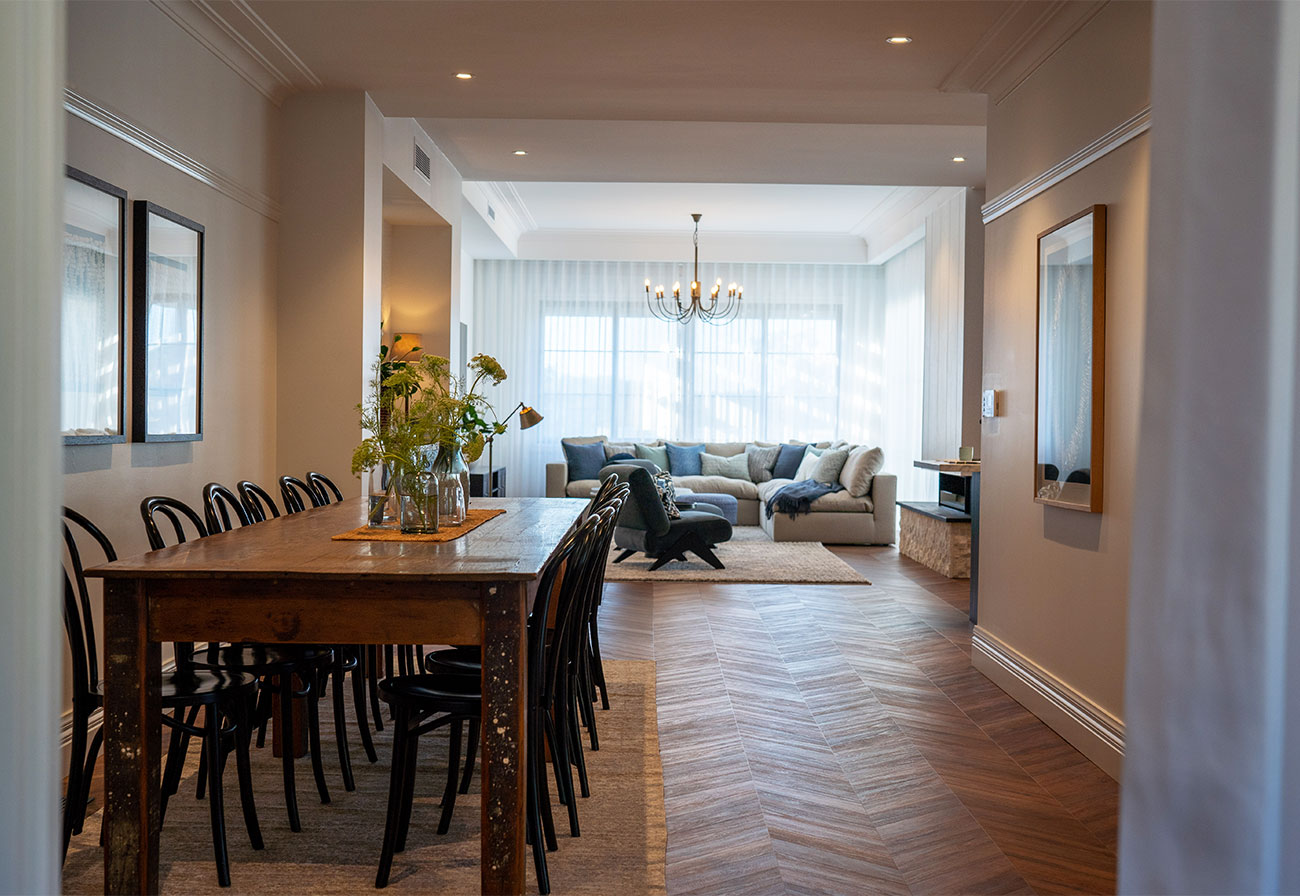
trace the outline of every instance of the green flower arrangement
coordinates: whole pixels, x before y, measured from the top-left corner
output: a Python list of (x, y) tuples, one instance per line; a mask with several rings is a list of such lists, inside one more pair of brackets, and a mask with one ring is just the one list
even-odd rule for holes
[(361, 427), (367, 434), (352, 455), (352, 473), (357, 474), (381, 464), (388, 464), (396, 476), (429, 470), (432, 447), (438, 447), (438, 456), (449, 460), (459, 448), (468, 463), (481, 456), (488, 436), (505, 432), (506, 424), (495, 421), (491, 404), (479, 390), (489, 379), (494, 386), (508, 378), (504, 369), (493, 357), (479, 353), (469, 362), (470, 384), (452, 375), (448, 358), (426, 354), (418, 361), (388, 361), (387, 347), (381, 350), (367, 398), (357, 406)]

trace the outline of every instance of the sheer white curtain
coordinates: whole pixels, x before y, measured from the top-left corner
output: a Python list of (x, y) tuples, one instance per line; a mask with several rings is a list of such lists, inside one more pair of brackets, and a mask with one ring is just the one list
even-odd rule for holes
[[(746, 295), (739, 318), (724, 326), (666, 323), (650, 315), (642, 285), (690, 281), (677, 265), (627, 262), (479, 261), (474, 266), (474, 351), (494, 355), (510, 375), (492, 395), (495, 406), (506, 410), (523, 400), (546, 417), (536, 428), (520, 433), (515, 426), (497, 440), (494, 462), (507, 465), (510, 494), (543, 494), (545, 463), (562, 459), (561, 437), (602, 434), (617, 439), (688, 438), (706, 440), (848, 439), (883, 446), (887, 470), (902, 472), (919, 451), (920, 338), (923, 268), (915, 268), (916, 283), (905, 288), (898, 276), (898, 299), (886, 295), (887, 272), (878, 267), (854, 265), (702, 265), (701, 280), (707, 285), (718, 277), (743, 284)], [(909, 392), (892, 400), (914, 406), (897, 431), (889, 417), (885, 385)], [(908, 302), (917, 306), (910, 317), (903, 309)]]
[(881, 398), (882, 406), (879, 441), (884, 452), (886, 470), (898, 474), (898, 499), (934, 501), (936, 484), (934, 474), (915, 468), (912, 462), (921, 458), (922, 438), (925, 305), (925, 242), (919, 239), (912, 246), (893, 256), (883, 266), (883, 338), (881, 342), (881, 382), (875, 391)]

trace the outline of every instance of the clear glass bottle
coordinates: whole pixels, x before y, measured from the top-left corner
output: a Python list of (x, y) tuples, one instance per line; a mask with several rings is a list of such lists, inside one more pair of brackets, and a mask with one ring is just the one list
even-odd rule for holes
[(399, 495), (400, 519), (401, 532), (409, 534), (423, 534), (436, 533), (439, 528), (439, 497), (438, 478), (430, 473), (422, 471), (402, 476)]

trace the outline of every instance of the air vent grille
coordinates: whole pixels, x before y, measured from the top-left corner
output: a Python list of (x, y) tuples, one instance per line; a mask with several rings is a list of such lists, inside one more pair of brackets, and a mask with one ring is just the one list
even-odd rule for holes
[(414, 167), (426, 180), (431, 178), (430, 156), (417, 144), (414, 147)]

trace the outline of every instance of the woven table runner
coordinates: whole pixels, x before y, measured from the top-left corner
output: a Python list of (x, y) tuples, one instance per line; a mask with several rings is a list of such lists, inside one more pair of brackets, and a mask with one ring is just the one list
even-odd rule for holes
[(437, 543), (450, 541), (460, 537), (491, 519), (507, 511), (502, 508), (483, 509), (477, 508), (469, 508), (465, 522), (459, 525), (442, 527), (437, 533), (421, 534), (412, 534), (402, 533), (399, 529), (375, 528), (364, 526), (332, 536), (332, 540), (392, 541)]

